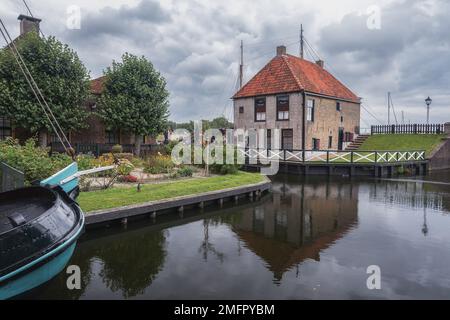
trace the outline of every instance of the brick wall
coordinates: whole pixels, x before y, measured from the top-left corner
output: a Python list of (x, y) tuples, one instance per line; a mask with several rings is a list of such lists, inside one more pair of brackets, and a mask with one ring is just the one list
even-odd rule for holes
[[(254, 122), (255, 116), (254, 98), (248, 98), (236, 99), (234, 102), (234, 109), (235, 129), (276, 129), (293, 129), (293, 144), (295, 149), (301, 149), (302, 133), (301, 129), (302, 117), (302, 95), (298, 93), (289, 94), (289, 121), (276, 121), (276, 95), (272, 95), (266, 96), (266, 122)], [(244, 113), (239, 113), (239, 107), (244, 106)]]
[[(346, 102), (340, 101), (341, 105), (341, 111), (336, 111), (336, 100), (333, 99), (307, 95), (306, 99), (312, 99), (315, 101), (314, 122), (307, 121), (306, 128), (306, 149), (312, 149), (312, 138), (320, 139), (320, 149), (328, 149), (328, 137), (332, 136), (332, 149), (338, 149), (338, 136), (339, 128), (342, 127), (344, 132), (350, 132), (356, 137), (355, 128), (360, 126), (360, 105), (356, 103)], [(299, 93), (291, 93), (289, 96), (289, 121), (276, 121), (276, 95), (272, 95), (266, 96), (266, 122), (255, 122), (255, 109), (254, 102), (255, 98), (242, 98), (234, 100), (234, 111), (235, 129), (289, 129), (293, 129), (293, 145), (294, 149), (302, 149), (303, 94)], [(244, 113), (239, 113), (240, 107), (244, 107)]]
[(342, 127), (344, 132), (351, 132), (355, 138), (355, 127), (360, 127), (360, 108), (359, 104), (340, 101), (341, 111), (336, 111), (336, 100), (332, 99), (306, 95), (308, 99), (314, 99), (315, 103), (315, 111), (314, 122), (307, 121), (306, 128), (306, 149), (312, 149), (312, 138), (320, 139), (320, 149), (328, 149), (328, 140), (330, 135), (332, 138), (332, 145), (330, 149), (338, 150), (338, 140), (339, 128)]

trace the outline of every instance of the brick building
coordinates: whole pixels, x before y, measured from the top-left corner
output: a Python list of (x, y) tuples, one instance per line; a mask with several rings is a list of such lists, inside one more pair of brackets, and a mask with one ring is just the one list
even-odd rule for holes
[[(73, 145), (78, 144), (99, 144), (104, 145), (102, 149), (106, 151), (114, 144), (128, 145), (128, 150), (134, 144), (135, 140), (134, 135), (120, 130), (109, 130), (98, 116), (91, 114), (87, 120), (88, 127), (75, 132), (68, 132), (67, 137)], [(0, 115), (0, 140), (4, 140), (8, 137), (12, 137), (18, 139), (22, 142), (31, 137), (37, 136), (36, 135), (25, 128), (21, 128), (14, 125), (12, 121), (4, 116)], [(86, 108), (86, 112), (94, 112), (97, 105), (97, 101), (103, 90), (104, 77), (100, 77), (90, 81), (90, 94), (88, 100), (79, 108)], [(18, 16), (20, 23), (20, 35), (13, 41), (20, 41), (20, 36), (28, 32), (39, 32), (40, 19), (35, 18), (23, 15)], [(46, 139), (49, 145), (53, 143), (59, 143), (55, 134), (48, 133)], [(143, 138), (142, 144), (155, 144), (155, 139), (149, 136)]]
[[(267, 129), (267, 138), (271, 137), (274, 129), (281, 129), (280, 145), (281, 149), (308, 150), (320, 150), (325, 149), (342, 150), (359, 134), (360, 120), (360, 99), (349, 89), (324, 69), (324, 61), (311, 62), (304, 59), (287, 54), (285, 46), (279, 46), (275, 57), (265, 66), (233, 96), (234, 104), (235, 129)], [(270, 139), (266, 140), (270, 149)]]

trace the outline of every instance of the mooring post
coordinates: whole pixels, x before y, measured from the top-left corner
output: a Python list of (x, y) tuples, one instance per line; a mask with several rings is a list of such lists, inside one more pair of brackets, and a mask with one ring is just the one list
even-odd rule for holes
[(204, 203), (202, 200), (198, 205), (200, 209), (203, 209), (204, 207)]
[(379, 177), (384, 177), (385, 175), (385, 170), (384, 166), (380, 166), (379, 169)]
[(153, 211), (151, 215), (151, 218), (155, 219), (156, 217), (156, 211)]
[(126, 217), (121, 219), (121, 224), (125, 226), (126, 226), (128, 221)]
[(239, 200), (239, 196), (237, 195), (235, 195), (234, 198), (235, 204), (237, 204)]
[(219, 206), (222, 207), (223, 205), (223, 198), (220, 198), (219, 201)]

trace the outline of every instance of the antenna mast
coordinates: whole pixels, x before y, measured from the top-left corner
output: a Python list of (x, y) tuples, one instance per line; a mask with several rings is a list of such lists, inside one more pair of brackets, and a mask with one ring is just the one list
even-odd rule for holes
[(303, 31), (303, 27), (301, 23), (300, 32), (300, 56), (303, 60), (304, 56), (304, 44)]
[(240, 58), (239, 75), (239, 88), (242, 88), (243, 82), (243, 40), (241, 40), (240, 49)]
[(390, 125), (390, 92), (387, 93), (388, 107), (388, 125)]

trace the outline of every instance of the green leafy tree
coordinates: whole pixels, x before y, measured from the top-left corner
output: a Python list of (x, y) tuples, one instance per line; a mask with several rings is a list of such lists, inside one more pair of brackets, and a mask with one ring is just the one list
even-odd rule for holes
[(208, 128), (219, 129), (230, 129), (234, 128), (234, 124), (228, 121), (228, 119), (223, 116), (219, 116), (221, 117), (214, 118), (214, 119), (210, 121), (205, 121), (207, 122), (206, 125)]
[(122, 62), (113, 61), (112, 66), (107, 68), (105, 76), (104, 90), (99, 100), (99, 108), (98, 113), (104, 120), (107, 126), (112, 129), (120, 129), (135, 135), (135, 153), (139, 155), (140, 151), (141, 137), (147, 135), (155, 135), (164, 131), (167, 127), (167, 123), (169, 102), (168, 101), (169, 93), (166, 88), (166, 82), (164, 78), (145, 57), (138, 57), (129, 53), (125, 53), (122, 57)]
[[(30, 32), (20, 37), (15, 43), (17, 48), (51, 109), (63, 130), (78, 130), (85, 127), (88, 114), (82, 106), (89, 93), (89, 73), (74, 51), (53, 37), (41, 38), (36, 32)], [(32, 133), (39, 133), (40, 146), (47, 146), (47, 132), (52, 132), (52, 126), (45, 115), (20, 69), (13, 55), (12, 49), (6, 47), (0, 50), (0, 114), (11, 119), (16, 126), (28, 129)]]

